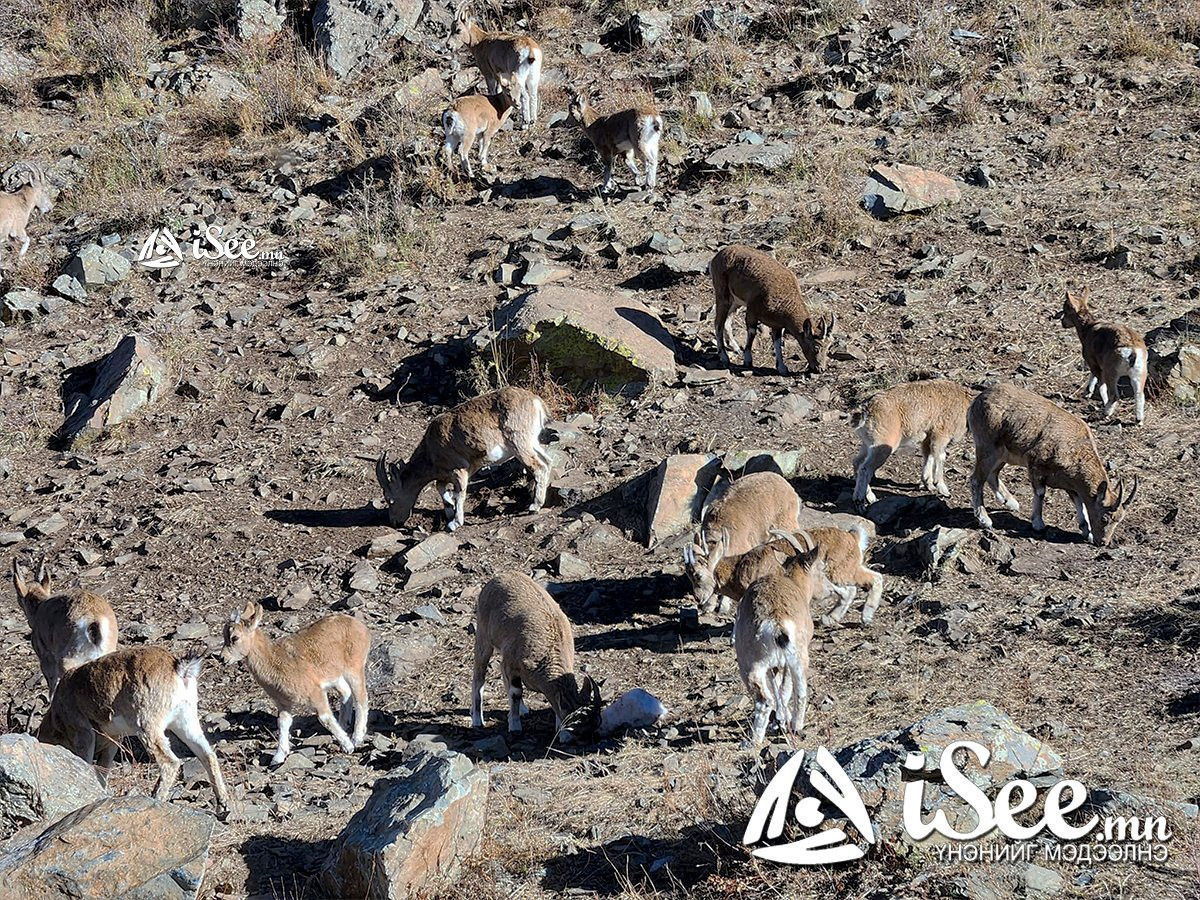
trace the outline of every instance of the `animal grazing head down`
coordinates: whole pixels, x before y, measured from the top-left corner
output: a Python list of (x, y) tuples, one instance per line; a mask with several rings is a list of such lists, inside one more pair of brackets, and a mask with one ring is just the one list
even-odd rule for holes
[(389, 523), (394, 527), (402, 526), (411, 514), (415, 499), (405, 488), (405, 466), (401, 463), (389, 461), (385, 452), (378, 459), (376, 465), (376, 477), (382, 489), (386, 503)]
[(565, 715), (562, 721), (559, 736), (565, 742), (572, 740), (588, 741), (595, 737), (600, 728), (603, 703), (599, 686), (590, 675), (583, 675), (577, 706)]
[(240, 612), (236, 611), (231, 614), (230, 621), (226, 623), (224, 631), (224, 641), (221, 657), (226, 664), (233, 664), (244, 658), (249, 651), (249, 646), (262, 620), (263, 608), (253, 601), (248, 601)]
[(24, 577), (19, 561), (14, 559), (12, 563), (13, 581), (19, 604), (28, 618), (40, 603), (49, 600), (52, 582), (48, 569), (44, 561), (40, 565), (35, 581), (27, 581)]
[(701, 604), (707, 603), (716, 591), (715, 571), (721, 560), (727, 556), (731, 542), (731, 536), (729, 528), (723, 528), (719, 540), (709, 550), (709, 543), (703, 533), (698, 533), (690, 543), (684, 547), (683, 554), (684, 570), (691, 583), (693, 596), (696, 601)]
[(803, 323), (800, 343), (803, 352), (812, 370), (816, 372), (822, 372), (827, 368), (829, 352), (836, 329), (836, 315), (834, 314), (815, 320), (810, 317)]
[(1101, 514), (1101, 522), (1091, 522), (1091, 535), (1093, 543), (1102, 546), (1109, 546), (1117, 528), (1127, 513), (1137, 495), (1139, 486), (1138, 478), (1134, 474), (1131, 488), (1126, 496), (1124, 479), (1119, 479), (1114, 489), (1111, 481), (1106, 481), (1101, 487), (1098, 498), (1098, 504)]
[(800, 570), (811, 570), (818, 560), (819, 552), (816, 543), (810, 534), (806, 531), (794, 533), (780, 529), (770, 529), (769, 534), (773, 539), (785, 541), (791, 545), (795, 551), (785, 565), (785, 570), (789, 572)]

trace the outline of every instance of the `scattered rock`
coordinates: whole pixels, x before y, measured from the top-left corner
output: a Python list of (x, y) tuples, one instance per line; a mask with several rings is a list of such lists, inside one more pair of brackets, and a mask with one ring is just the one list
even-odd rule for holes
[(322, 52), (331, 71), (338, 77), (344, 79), (359, 73), (385, 58), (387, 43), (403, 35), (419, 23), (426, 9), (426, 0), (318, 0), (313, 13), (313, 31), (317, 48)]
[(1175, 319), (1168, 325), (1153, 330), (1146, 335), (1152, 387), (1169, 390), (1174, 397), (1185, 402), (1195, 402), (1200, 399), (1200, 337), (1200, 307)]
[(864, 207), (877, 217), (884, 218), (905, 213), (921, 212), (942, 204), (952, 204), (961, 201), (961, 190), (953, 180), (943, 174), (911, 165), (899, 164), (892, 166), (880, 164), (873, 169), (864, 186), (862, 201)]
[(90, 442), (117, 426), (129, 421), (159, 399), (167, 379), (166, 366), (149, 340), (142, 335), (131, 334), (122, 339), (114, 350), (94, 361), (68, 370), (63, 390), (66, 418), (58, 436), (65, 443), (74, 447)]
[(34, 838), (19, 841), (0, 856), (0, 880), (5, 886), (5, 895), (13, 900), (86, 897), (197, 898), (208, 861), (210, 841), (216, 821), (211, 815), (187, 807), (138, 796), (103, 799), (68, 814)]
[(461, 545), (461, 541), (448, 532), (435, 532), (405, 552), (404, 567), (407, 572), (414, 573), (426, 568), (433, 563), (457, 552)]
[[(723, 467), (730, 472), (740, 475), (768, 471), (777, 473), (786, 478), (794, 478), (800, 470), (804, 454), (803, 450), (782, 451), (759, 449), (745, 449), (726, 452), (722, 460)], [(797, 395), (787, 395), (792, 398)]]
[(270, 0), (237, 0), (234, 11), (234, 25), (237, 36), (243, 40), (268, 36), (278, 33), (281, 29), (286, 17), (277, 11), (275, 3)]
[(129, 260), (117, 253), (97, 244), (89, 244), (80, 249), (68, 260), (64, 272), (85, 287), (118, 283), (128, 275), (131, 267)]
[(41, 821), (55, 822), (66, 814), (106, 796), (107, 792), (101, 785), (92, 767), (66, 748), (42, 743), (29, 734), (7, 734), (0, 737), (0, 838), (6, 839), (22, 827)]
[(488, 789), (488, 774), (464, 755), (447, 750), (435, 750), (411, 747), (401, 764), (376, 781), (370, 798), (335, 840), (331, 858), (319, 877), (322, 887), (334, 896), (363, 896), (401, 898), (428, 893), (456, 877), (462, 862), (475, 853), (481, 845)]
[(782, 141), (768, 141), (759, 145), (738, 143), (719, 148), (705, 158), (706, 165), (718, 169), (730, 169), (742, 167), (758, 168), (767, 171), (775, 171), (790, 164), (797, 152), (794, 144)]
[(61, 304), (62, 301), (54, 300), (28, 288), (19, 288), (8, 292), (0, 300), (0, 321), (7, 324), (29, 321), (41, 315), (50, 313)]
[(347, 587), (352, 591), (363, 593), (375, 593), (380, 587), (379, 574), (368, 560), (360, 560), (355, 563), (347, 574)]

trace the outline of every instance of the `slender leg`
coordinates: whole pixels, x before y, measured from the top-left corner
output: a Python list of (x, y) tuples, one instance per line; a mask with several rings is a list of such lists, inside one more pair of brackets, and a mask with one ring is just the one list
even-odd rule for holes
[(871, 488), (870, 483), (876, 472), (888, 459), (893, 453), (895, 448), (886, 444), (879, 444), (868, 448), (864, 447), (860, 454), (862, 461), (857, 468), (854, 496), (856, 505), (864, 507), (876, 501), (876, 496)]
[(360, 746), (365, 739), (369, 716), (369, 704), (366, 686), (365, 664), (363, 670), (349, 677), (354, 705), (354, 727), (352, 737), (355, 746)]
[(463, 135), (459, 148), (461, 163), (465, 167), (468, 177), (473, 178), (474, 174), (470, 159), (470, 152), (474, 143), (475, 136), (473, 132), (469, 130)]
[(1092, 529), (1089, 516), (1084, 501), (1082, 497), (1077, 495), (1071, 495), (1076, 508), (1077, 524), (1086, 540), (1092, 540)]
[(277, 766), (283, 763), (290, 751), (290, 731), (293, 721), (292, 713), (280, 709), (277, 720), (279, 734), (277, 749), (271, 761), (271, 766)]
[(750, 674), (750, 692), (754, 701), (754, 708), (752, 716), (750, 734), (742, 747), (756, 746), (762, 743), (773, 707), (772, 703), (768, 699), (771, 694), (766, 683), (766, 673), (759, 667)]
[(862, 618), (863, 624), (867, 626), (871, 625), (876, 612), (881, 602), (883, 587), (883, 575), (863, 567), (863, 572), (871, 577), (866, 585), (868, 589), (868, 596), (863, 609)]
[(922, 445), (923, 463), (922, 475), (921, 479), (923, 487), (930, 492), (936, 492), (935, 459), (930, 441), (927, 437)]
[(757, 334), (758, 322), (757, 318), (752, 314), (748, 305), (746, 308), (746, 342), (743, 353), (743, 366), (748, 369), (753, 369), (753, 358), (752, 347)]
[(938, 444), (933, 448), (934, 462), (934, 488), (939, 496), (946, 497), (950, 497), (950, 491), (945, 482), (945, 465), (948, 446), (948, 442), (943, 442)]
[(482, 695), (488, 667), (494, 650), (490, 645), (482, 644), (477, 640), (475, 647), (475, 656), (471, 692), (471, 717), (473, 727), (479, 728), (484, 726), (484, 721), (482, 715)]
[(993, 528), (993, 523), (984, 506), (984, 484), (988, 477), (988, 472), (992, 460), (985, 459), (977, 447), (975, 465), (970, 480), (970, 488), (973, 512), (978, 523), (984, 530)]
[(805, 721), (808, 698), (808, 687), (804, 664), (798, 661), (791, 666), (792, 679), (795, 683), (795, 689), (792, 701), (792, 716), (789, 730), (793, 733), (798, 735), (802, 732)]
[(831, 585), (832, 593), (839, 598), (838, 604), (827, 614), (821, 617), (822, 624), (828, 627), (834, 627), (841, 623), (851, 606), (857, 594), (856, 588), (852, 586)]
[(613, 173), (613, 162), (612, 158), (605, 158), (604, 163), (604, 177), (601, 188), (602, 193), (606, 194), (612, 189)]
[(1084, 390), (1085, 396), (1095, 399), (1099, 385), (1099, 373), (1094, 370), (1085, 385)]
[(635, 161), (635, 153), (632, 148), (624, 153), (624, 161), (634, 177), (635, 183), (639, 182), (641, 177), (641, 172)]
[(153, 793), (154, 798), (161, 801), (169, 799), (170, 791), (178, 777), (181, 767), (180, 761), (174, 754), (171, 749), (165, 733), (149, 733), (144, 736), (147, 748), (155, 758), (160, 770), (159, 778)]
[(333, 714), (328, 702), (328, 698), (323, 692), (315, 705), (319, 721), (334, 737), (343, 750), (348, 753), (353, 751), (354, 743), (338, 723)]
[(656, 189), (657, 181), (657, 171), (659, 159), (659, 154), (657, 144), (649, 149), (647, 160), (647, 170), (646, 185), (652, 193)]
[(1019, 503), (1011, 493), (1001, 479), (1000, 475), (1004, 465), (1003, 463), (997, 464), (989, 477), (989, 483), (993, 490), (998, 500), (1009, 510), (1014, 513), (1019, 511)]
[(1029, 476), (1033, 491), (1033, 498), (1031, 508), (1031, 523), (1034, 531), (1041, 532), (1047, 528), (1043, 518), (1043, 512), (1046, 490), (1046, 485), (1044, 481), (1034, 469), (1029, 467)]
[(1146, 351), (1136, 349), (1134, 362), (1130, 372), (1131, 385), (1134, 392), (1136, 419), (1138, 425), (1143, 425), (1145, 417), (1145, 390), (1148, 372)]
[(518, 733), (522, 731), (521, 717), (523, 706), (523, 690), (520, 676), (511, 675), (505, 678), (508, 688), (510, 705), (509, 718), (509, 733)]
[(783, 329), (772, 329), (772, 336), (777, 374), (788, 375), (789, 371), (784, 361), (783, 352)]
[(1107, 395), (1103, 411), (1106, 417), (1112, 417), (1116, 412), (1119, 400), (1119, 374), (1115, 365), (1108, 365), (1104, 371), (1102, 396)]
[(204, 733), (196, 711), (188, 708), (169, 725), (169, 730), (183, 741), (204, 766), (216, 798), (218, 807), (224, 809), (228, 807), (228, 794), (216, 756)]
[(454, 486), (454, 517), (448, 524), (448, 529), (452, 532), (463, 525), (466, 492), (469, 476), (467, 470), (461, 469), (454, 472), (456, 482)]

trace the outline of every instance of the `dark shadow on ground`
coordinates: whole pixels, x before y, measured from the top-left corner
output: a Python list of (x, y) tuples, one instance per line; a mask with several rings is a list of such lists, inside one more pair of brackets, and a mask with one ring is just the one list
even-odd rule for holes
[(265, 511), (263, 515), (267, 518), (285, 525), (298, 525), (317, 528), (343, 528), (388, 525), (386, 512), (368, 505), (363, 507), (342, 509), (278, 509)]
[(542, 884), (545, 889), (557, 893), (583, 893), (610, 896), (625, 894), (631, 890), (640, 895), (656, 895), (660, 892), (674, 893), (682, 889), (686, 893), (721, 870), (724, 860), (733, 855), (742, 856), (734, 829), (727, 825), (712, 823), (685, 829), (678, 837), (652, 838), (641, 835), (628, 835), (598, 846), (564, 854), (548, 860)]
[(322, 897), (321, 893), (306, 893), (306, 885), (310, 878), (317, 873), (325, 862), (332, 848), (333, 840), (309, 841), (278, 836), (256, 835), (246, 839), (238, 848), (248, 868), (245, 890), (247, 896), (253, 898), (271, 898), (275, 900), (298, 900), (303, 897)]

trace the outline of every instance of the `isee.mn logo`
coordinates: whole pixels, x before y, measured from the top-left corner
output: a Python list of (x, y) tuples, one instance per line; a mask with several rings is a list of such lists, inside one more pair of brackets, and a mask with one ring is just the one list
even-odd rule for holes
[(193, 229), (192, 240), (181, 243), (167, 227), (152, 230), (143, 243), (138, 255), (138, 264), (146, 268), (162, 270), (176, 267), (184, 263), (186, 259), (230, 262), (239, 261), (282, 261), (284, 257), (281, 251), (262, 251), (257, 249), (255, 238), (240, 239), (236, 238), (223, 239), (220, 225), (208, 225), (203, 230)]
[[(1087, 858), (1094, 861), (1130, 859), (1129, 846), (1139, 847), (1136, 856), (1163, 862), (1171, 833), (1164, 816), (1131, 817), (1090, 815), (1073, 825), (1066, 817), (1080, 810), (1088, 800), (1088, 790), (1080, 781), (1065, 779), (1051, 786), (1041, 798), (1033, 782), (1016, 778), (1002, 785), (993, 800), (958, 767), (953, 756), (959, 750), (985, 768), (991, 756), (987, 747), (972, 741), (955, 741), (944, 748), (939, 759), (941, 782), (971, 807), (977, 823), (970, 831), (960, 832), (951, 825), (944, 810), (935, 810), (928, 822), (923, 818), (924, 780), (907, 781), (903, 794), (903, 828), (910, 838), (919, 842), (936, 831), (950, 841), (967, 842), (984, 837), (997, 830), (1011, 841), (1030, 841), (1046, 831), (1063, 842), (1079, 842), (1090, 836), (1098, 845), (1094, 851), (1088, 846)], [(866, 850), (851, 841), (843, 828), (835, 826), (816, 832), (825, 821), (823, 802), (837, 810), (855, 827), (867, 845), (876, 843), (877, 835), (861, 798), (849, 777), (825, 747), (817, 749), (807, 778), (815, 794), (799, 797), (793, 806), (793, 817), (799, 828), (814, 833), (783, 844), (767, 843), (783, 836), (789, 805), (806, 755), (799, 750), (780, 768), (759, 798), (742, 839), (756, 857), (791, 865), (826, 865), (863, 858)], [(926, 762), (924, 753), (910, 752), (902, 766), (911, 772), (922, 771)], [(1023, 825), (1016, 817), (1034, 808), (1042, 800), (1042, 813), (1033, 821)], [(1083, 858), (1084, 853), (1060, 853), (1056, 858)]]

